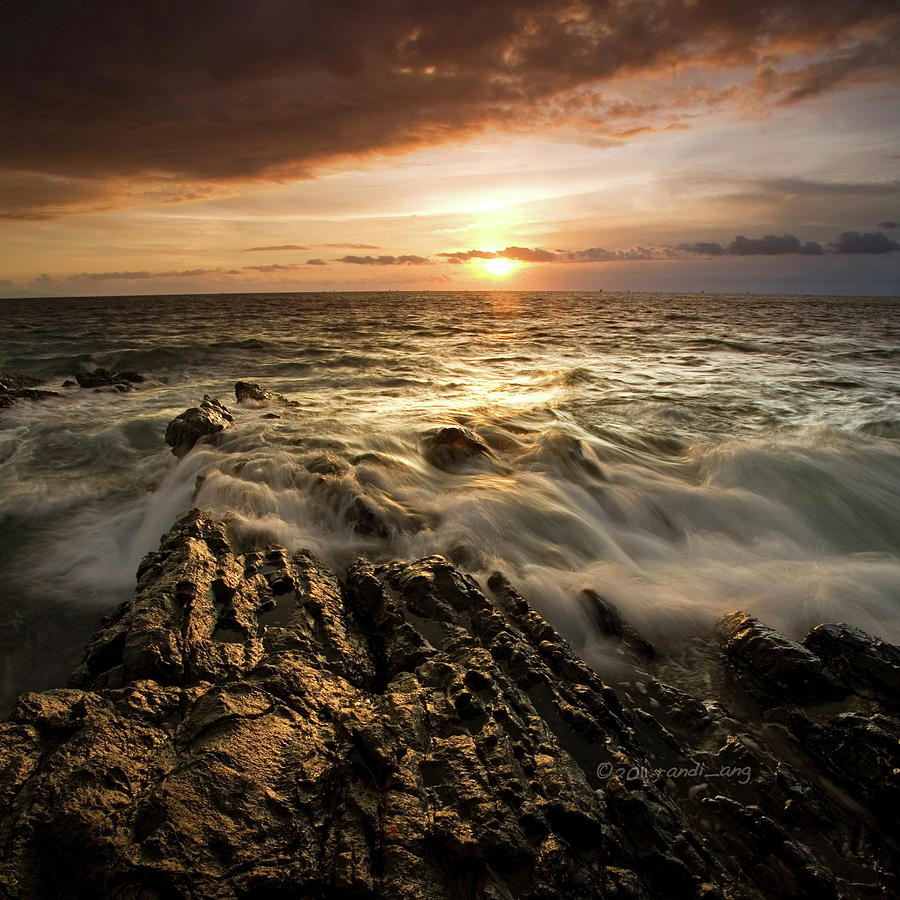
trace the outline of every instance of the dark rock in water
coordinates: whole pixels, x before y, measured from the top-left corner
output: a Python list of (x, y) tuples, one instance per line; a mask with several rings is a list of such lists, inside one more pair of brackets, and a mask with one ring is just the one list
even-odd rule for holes
[(859, 629), (841, 623), (818, 625), (803, 640), (803, 645), (818, 656), (832, 676), (861, 696), (876, 700), (883, 704), (896, 707), (900, 706), (900, 647), (885, 642)]
[(44, 390), (27, 388), (23, 389), (5, 389), (0, 386), (0, 409), (12, 407), (19, 400), (28, 400), (34, 402), (60, 396), (59, 392)]
[(0, 371), (0, 384), (2, 384), (2, 390), (8, 391), (22, 389), (32, 388), (42, 383), (42, 379), (22, 373)]
[(280, 393), (270, 391), (262, 388), (259, 384), (240, 381), (235, 384), (235, 394), (238, 403), (249, 401), (261, 404), (266, 404), (274, 402), (289, 406), (294, 406), (299, 405), (294, 401), (290, 400)]
[(717, 631), (722, 642), (726, 665), (741, 688), (756, 699), (785, 701), (799, 703), (827, 700), (846, 695), (849, 691), (826, 672), (822, 660), (807, 648), (743, 612), (736, 611), (722, 618), (717, 625)]
[(638, 656), (650, 659), (656, 655), (653, 646), (633, 628), (625, 623), (617, 606), (589, 588), (581, 592), (580, 599), (588, 615), (600, 633), (619, 642)]
[(114, 377), (117, 382), (142, 383), (146, 380), (142, 374), (133, 371), (117, 372)]
[(23, 695), (0, 732), (0, 893), (13, 900), (41, 897), (202, 898), (553, 898), (826, 898), (897, 895), (897, 851), (871, 828), (868, 811), (844, 806), (776, 754), (778, 748), (681, 691), (653, 681), (647, 688), (647, 704), (667, 705), (658, 718), (619, 699), (500, 574), (491, 578), (492, 598), (440, 556), (379, 566), (358, 560), (341, 580), (309, 555), (275, 546), (240, 554), (230, 545), (225, 526), (195, 510), (182, 517), (140, 566), (135, 597), (116, 610), (93, 639), (70, 689)]
[(97, 389), (107, 387), (113, 387), (120, 391), (126, 391), (132, 388), (133, 383), (143, 382), (145, 377), (136, 372), (125, 372), (113, 373), (104, 368), (98, 368), (94, 371), (87, 373), (77, 373), (75, 377), (79, 387)]
[(68, 388), (79, 387), (76, 381), (68, 379), (62, 383), (62, 387)]
[(494, 455), (488, 446), (471, 430), (458, 426), (448, 426), (441, 429), (425, 438), (423, 451), (426, 459), (433, 465), (445, 471), (454, 472), (465, 466), (471, 460), (488, 458)]
[(205, 395), (203, 400), (199, 406), (187, 410), (170, 422), (167, 428), (165, 438), (167, 443), (171, 446), (173, 454), (179, 457), (184, 456), (200, 438), (221, 432), (233, 424), (234, 418), (228, 409), (217, 400)]

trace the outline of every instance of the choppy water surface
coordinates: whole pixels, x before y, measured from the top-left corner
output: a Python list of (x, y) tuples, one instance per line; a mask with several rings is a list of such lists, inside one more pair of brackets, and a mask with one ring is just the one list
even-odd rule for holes
[[(0, 636), (3, 703), (20, 690), (60, 684), (104, 609), (129, 596), (138, 562), (180, 512), (195, 504), (228, 515), (238, 538), (308, 548), (339, 567), (360, 554), (378, 560), (443, 552), (479, 577), (502, 568), (589, 660), (603, 651), (572, 597), (588, 586), (618, 603), (629, 621), (664, 646), (706, 627), (720, 613), (740, 606), (795, 635), (823, 620), (844, 620), (898, 641), (900, 630), (900, 305), (896, 299), (612, 294), (392, 293), (223, 296), (7, 301), (0, 304), (0, 368), (46, 376), (50, 386), (95, 367), (143, 372), (148, 380), (127, 395), (65, 390), (62, 398), (0, 412)], [(177, 462), (162, 440), (167, 422), (209, 392), (235, 411), (237, 424), (217, 446), (202, 445)], [(435, 469), (421, 455), (423, 435), (455, 422), (473, 428), (497, 454), (455, 474)], [(234, 404), (233, 383), (255, 380), (299, 403), (292, 408), (252, 408)], [(361, 497), (385, 527), (364, 535), (352, 512)]]

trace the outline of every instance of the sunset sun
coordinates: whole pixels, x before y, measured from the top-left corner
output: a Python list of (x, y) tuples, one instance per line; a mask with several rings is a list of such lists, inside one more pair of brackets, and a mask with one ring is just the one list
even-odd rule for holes
[(482, 267), (490, 274), (497, 277), (502, 277), (507, 275), (518, 268), (522, 264), (516, 261), (498, 257), (482, 261)]

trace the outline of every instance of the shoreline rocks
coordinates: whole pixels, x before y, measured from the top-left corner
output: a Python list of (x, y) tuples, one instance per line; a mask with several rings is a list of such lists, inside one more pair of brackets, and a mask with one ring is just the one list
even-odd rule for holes
[[(648, 677), (616, 692), (582, 661), (503, 575), (493, 575), (486, 589), (440, 556), (376, 566), (361, 559), (339, 577), (305, 551), (234, 547), (225, 525), (194, 509), (182, 517), (140, 566), (135, 595), (104, 620), (69, 688), (22, 695), (0, 733), (0, 894), (6, 897), (232, 898), (285, 896), (435, 898), (811, 898), (896, 896), (897, 720), (882, 702), (898, 671), (896, 649), (848, 626), (832, 625), (798, 645), (742, 613), (726, 617), (724, 666), (763, 652), (774, 678), (750, 685), (784, 727)], [(846, 688), (845, 708), (809, 703), (807, 689), (825, 669)], [(610, 640), (634, 641), (616, 608), (595, 593), (587, 597)], [(850, 681), (870, 693), (850, 696)]]

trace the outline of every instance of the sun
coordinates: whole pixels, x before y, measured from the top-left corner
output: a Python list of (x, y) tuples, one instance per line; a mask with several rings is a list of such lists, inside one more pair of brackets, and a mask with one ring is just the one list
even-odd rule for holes
[(520, 262), (500, 257), (482, 260), (481, 266), (490, 274), (497, 277), (501, 277), (505, 276), (519, 267)]

